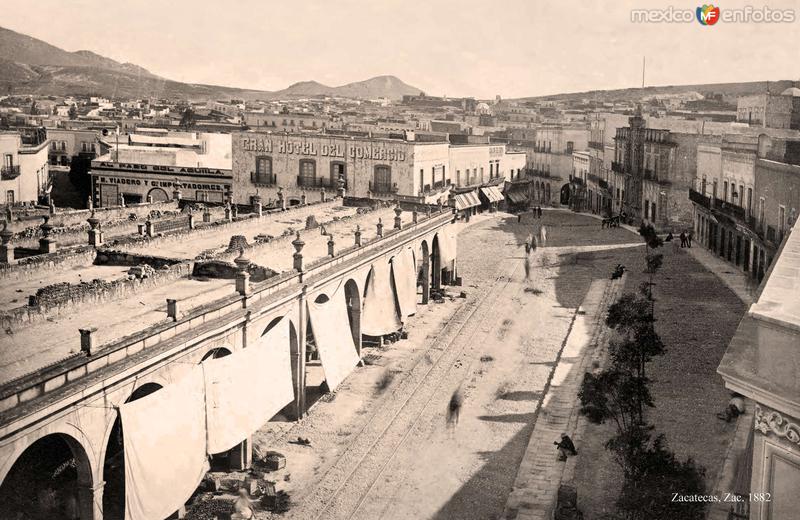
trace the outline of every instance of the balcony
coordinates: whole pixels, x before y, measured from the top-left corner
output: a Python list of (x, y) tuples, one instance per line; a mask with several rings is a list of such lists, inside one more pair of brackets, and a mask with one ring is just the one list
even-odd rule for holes
[(315, 177), (311, 177), (297, 176), (297, 186), (301, 187), (316, 188), (333, 188), (334, 185), (330, 178)]
[(625, 174), (624, 166), (620, 163), (616, 162), (612, 162), (611, 170), (617, 173)]
[(609, 188), (608, 182), (607, 181), (603, 179), (599, 179), (598, 184), (598, 186), (602, 189), (608, 190)]
[(11, 180), (15, 179), (20, 176), (20, 165), (12, 165), (10, 166), (3, 166), (0, 170), (0, 180)]
[(266, 174), (254, 172), (251, 172), (251, 182), (256, 185), (263, 186), (275, 186), (277, 183), (276, 175), (272, 174)]
[(741, 222), (746, 222), (746, 217), (744, 208), (722, 200), (715, 198), (713, 210), (719, 213)]
[(693, 189), (689, 189), (689, 200), (707, 209), (711, 209), (711, 198), (700, 193)]
[(398, 192), (398, 188), (396, 184), (392, 184), (384, 182), (377, 183), (370, 180), (369, 185), (369, 191), (373, 193), (384, 194), (393, 194)]
[(588, 143), (588, 147), (592, 149), (594, 149), (602, 151), (604, 150), (604, 145), (602, 142), (590, 141)]

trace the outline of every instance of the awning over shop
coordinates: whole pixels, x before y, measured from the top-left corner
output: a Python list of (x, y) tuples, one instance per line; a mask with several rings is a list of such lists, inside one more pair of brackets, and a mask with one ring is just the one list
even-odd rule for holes
[(510, 191), (506, 193), (506, 195), (512, 204), (522, 204), (528, 202), (528, 196), (523, 192), (518, 190), (516, 191)]
[(366, 288), (361, 319), (362, 333), (371, 336), (381, 336), (394, 333), (401, 329), (402, 325), (398, 316), (395, 301), (395, 294), (391, 281), (391, 268), (389, 263), (384, 261), (377, 261), (372, 264)]
[(488, 187), (484, 187), (480, 189), (482, 194), (486, 197), (489, 202), (492, 203), (503, 201), (504, 197), (498, 188), (494, 186), (490, 186)]
[(352, 371), (359, 360), (350, 327), (343, 283), (325, 302), (308, 302), (309, 317), (314, 338), (319, 354), (328, 387), (332, 392)]
[(477, 195), (474, 191), (464, 193), (455, 195), (455, 207), (457, 211), (468, 209), (480, 205), (480, 201)]

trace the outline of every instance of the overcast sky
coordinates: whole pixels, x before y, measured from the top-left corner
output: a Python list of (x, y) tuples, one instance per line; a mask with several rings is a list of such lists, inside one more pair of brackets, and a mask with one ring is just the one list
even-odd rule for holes
[[(458, 96), (509, 97), (640, 86), (642, 54), (647, 56), (647, 85), (664, 85), (788, 79), (800, 80), (800, 22), (701, 25), (695, 20), (690, 23), (631, 23), (631, 8), (663, 8), (670, 3), (645, 0), (635, 1), (447, 0), (154, 0), (2, 0), (1, 26), (33, 36), (70, 51), (87, 49), (120, 61), (137, 63), (154, 73), (174, 80), (278, 91), (294, 82), (312, 79), (333, 86), (390, 73), (430, 94)], [(800, 20), (800, 0), (730, 1), (720, 4), (721, 10), (745, 6), (793, 9)], [(675, 0), (673, 7), (694, 10), (700, 4)]]

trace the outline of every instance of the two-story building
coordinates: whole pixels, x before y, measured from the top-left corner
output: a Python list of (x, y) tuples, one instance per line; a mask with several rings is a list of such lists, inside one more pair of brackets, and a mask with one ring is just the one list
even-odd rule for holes
[(21, 203), (37, 203), (49, 193), (50, 187), (50, 182), (48, 160), (48, 148), (49, 144), (44, 129), (36, 129), (28, 133), (10, 132), (4, 132), (0, 133), (0, 203), (6, 205), (13, 205)]

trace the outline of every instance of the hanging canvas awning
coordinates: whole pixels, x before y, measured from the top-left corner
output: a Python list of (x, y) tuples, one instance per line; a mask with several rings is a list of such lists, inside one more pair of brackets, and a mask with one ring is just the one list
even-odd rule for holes
[(221, 453), (232, 448), (269, 421), (272, 417), (293, 400), (294, 396), (291, 371), (289, 325), (289, 320), (284, 318), (247, 348), (224, 357), (204, 361), (208, 450), (209, 454)]
[(439, 247), (439, 251), (441, 263), (441, 267), (453, 270), (456, 257), (456, 248), (457, 246), (455, 234), (455, 228), (453, 225), (449, 225), (436, 234)]
[(521, 191), (516, 190), (514, 191), (509, 191), (505, 193), (511, 203), (516, 204), (522, 204), (527, 202), (528, 200), (527, 194)]
[(401, 252), (394, 256), (391, 262), (392, 274), (393, 280), (401, 315), (401, 320), (416, 313), (417, 292), (416, 289), (416, 273), (413, 252), (410, 248), (406, 248)]
[(365, 293), (364, 304), (361, 319), (362, 333), (371, 336), (381, 336), (397, 332), (401, 327), (401, 323), (397, 313), (395, 302), (395, 294), (391, 282), (390, 263), (379, 261), (372, 264)]
[(464, 193), (455, 195), (455, 206), (456, 210), (460, 211), (466, 209), (472, 208), (480, 205), (480, 201), (477, 195), (474, 191)]
[(332, 392), (350, 374), (359, 361), (358, 355), (352, 335), (348, 315), (343, 282), (333, 294), (329, 295), (327, 301), (317, 303), (312, 301), (308, 302), (309, 317), (314, 338), (319, 354), (328, 387)]
[(195, 365), (184, 378), (149, 395), (121, 406), (119, 411), (123, 432), (123, 446), (125, 461), (125, 520), (147, 520), (167, 518), (183, 506), (198, 486), (208, 469), (206, 453), (205, 402), (203, 367)]
[(503, 196), (499, 189), (495, 186), (486, 187), (480, 188), (481, 193), (485, 196), (490, 203), (500, 202), (504, 200)]

